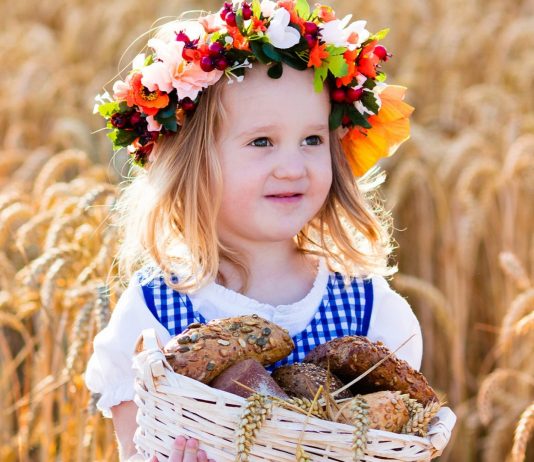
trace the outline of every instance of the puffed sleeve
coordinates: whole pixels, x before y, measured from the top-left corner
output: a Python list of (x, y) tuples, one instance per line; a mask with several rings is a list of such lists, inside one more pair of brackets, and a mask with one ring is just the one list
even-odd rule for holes
[(414, 369), (419, 370), (421, 366), (423, 346), (420, 324), (407, 301), (390, 287), (387, 281), (382, 276), (376, 276), (372, 278), (374, 297), (373, 306), (368, 334), (368, 338), (372, 341), (380, 341), (393, 351), (397, 349), (404, 341), (413, 336), (395, 355), (400, 358), (407, 361)]
[(93, 392), (101, 395), (97, 403), (97, 407), (105, 417), (111, 418), (111, 407), (125, 401), (134, 400), (134, 383), (135, 373), (131, 366), (136, 342), (143, 329), (154, 327), (160, 340), (165, 344), (170, 338), (170, 334), (152, 314), (145, 303), (142, 288), (135, 274), (130, 281), (128, 287), (121, 295), (113, 311), (108, 325), (95, 336), (93, 343), (94, 350), (86, 369), (84, 378), (87, 388)]

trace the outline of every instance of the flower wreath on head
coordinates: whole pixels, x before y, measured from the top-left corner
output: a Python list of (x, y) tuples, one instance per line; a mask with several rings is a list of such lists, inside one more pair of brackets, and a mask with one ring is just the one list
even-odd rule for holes
[(354, 175), (361, 176), (381, 158), (393, 154), (400, 144), (409, 138), (409, 117), (414, 109), (403, 101), (406, 88), (384, 84), (386, 76), (380, 69), (380, 63), (392, 56), (378, 42), (387, 35), (387, 29), (372, 35), (365, 29), (366, 21), (350, 22), (352, 14), (338, 20), (331, 7), (318, 3), (312, 10), (306, 0), (251, 0), (225, 3), (218, 12), (193, 20), (182, 21), (170, 40), (152, 38), (147, 43), (153, 54), (140, 54), (133, 61), (132, 69), (125, 79), (116, 81), (113, 86), (113, 98), (107, 92), (98, 96), (95, 110), (108, 120), (107, 126), (114, 149), (127, 148), (135, 164), (144, 167), (153, 160), (152, 149), (160, 138), (178, 132), (185, 116), (193, 113), (204, 89), (226, 76), (229, 83), (242, 81), (248, 68), (256, 62), (268, 65), (268, 75), (275, 79), (282, 75), (284, 64), (299, 70), (314, 69), (314, 90), (321, 92), (325, 81), (329, 83), (331, 103), (329, 126), (331, 130), (340, 128), (341, 143)]

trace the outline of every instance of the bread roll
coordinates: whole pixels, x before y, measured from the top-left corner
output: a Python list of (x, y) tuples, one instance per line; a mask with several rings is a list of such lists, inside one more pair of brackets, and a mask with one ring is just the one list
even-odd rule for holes
[(230, 366), (239, 361), (246, 359), (255, 359), (263, 365), (271, 364), (286, 357), (294, 349), (294, 344), (287, 330), (254, 314), (246, 316), (212, 320), (206, 324), (194, 323), (180, 334), (172, 338), (165, 346), (163, 350), (167, 360), (175, 372), (203, 382), (208, 383)]
[[(272, 376), (278, 385), (291, 397), (306, 398), (313, 400), (318, 389), (321, 385), (326, 388), (327, 377), (328, 373), (325, 369), (314, 364), (308, 363), (296, 363), (279, 367), (273, 371)], [(329, 390), (331, 393), (342, 387), (343, 383), (334, 375), (330, 372), (330, 385)], [(336, 399), (349, 398), (353, 395), (348, 389), (336, 395)]]
[[(325, 368), (329, 366), (331, 371), (347, 384), (369, 369), (392, 352), (380, 342), (373, 343), (368, 338), (360, 336), (346, 336), (337, 338), (316, 347), (306, 355), (303, 362), (309, 362)], [(379, 366), (357, 383), (351, 389), (355, 394), (373, 391), (388, 390), (398, 391), (409, 394), (411, 398), (415, 399), (425, 406), (432, 401), (438, 401), (436, 394), (423, 375), (411, 367), (407, 362), (392, 355)]]
[[(367, 404), (367, 416), (369, 428), (374, 429), (400, 433), (404, 426), (408, 422), (410, 415), (409, 410), (399, 392), (385, 391), (381, 391), (369, 394), (359, 395), (359, 398), (364, 400)], [(348, 401), (340, 405), (340, 415), (337, 421), (342, 423), (353, 424), (352, 411), (352, 401)]]
[[(277, 384), (266, 369), (257, 361), (252, 359), (247, 359), (236, 363), (228, 368), (215, 378), (210, 384), (211, 387), (226, 391), (237, 395), (246, 398), (255, 393), (259, 393), (268, 396), (274, 396), (283, 399), (288, 399), (289, 397)], [(250, 388), (250, 390), (239, 385), (236, 381)]]

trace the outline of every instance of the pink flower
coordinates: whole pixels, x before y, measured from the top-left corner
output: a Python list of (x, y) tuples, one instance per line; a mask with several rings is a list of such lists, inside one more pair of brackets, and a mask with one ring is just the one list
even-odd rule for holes
[(199, 21), (204, 28), (205, 32), (209, 34), (226, 28), (226, 23), (222, 19), (219, 14), (215, 13), (200, 18)]
[(179, 99), (187, 97), (194, 101), (198, 95), (199, 92), (218, 81), (224, 73), (223, 71), (215, 70), (208, 72), (203, 71), (197, 62), (193, 63), (190, 63), (186, 66), (180, 66), (176, 68), (173, 77), (173, 85), (177, 91)]
[(141, 81), (143, 85), (151, 91), (159, 90), (169, 93), (173, 90), (172, 79), (169, 66), (161, 61), (158, 61), (144, 68), (142, 72), (143, 77)]
[(124, 81), (118, 79), (113, 85), (113, 94), (115, 99), (119, 101), (126, 101), (130, 87), (130, 83), (131, 77), (129, 74)]
[(153, 116), (150, 115), (146, 117), (147, 125), (147, 129), (152, 132), (161, 131), (162, 126), (159, 122), (155, 120)]
[[(182, 58), (182, 52), (184, 43), (175, 41), (167, 42), (157, 39), (150, 39), (148, 45), (155, 50), (157, 57), (160, 61), (154, 63), (143, 70), (143, 83), (149, 90), (153, 91), (157, 88), (162, 91), (170, 92), (174, 87), (177, 91), (180, 100), (189, 96), (193, 101), (201, 90), (217, 82), (223, 74), (223, 71), (215, 70), (208, 72), (203, 71), (197, 62), (188, 62)], [(192, 38), (197, 36), (187, 34)]]

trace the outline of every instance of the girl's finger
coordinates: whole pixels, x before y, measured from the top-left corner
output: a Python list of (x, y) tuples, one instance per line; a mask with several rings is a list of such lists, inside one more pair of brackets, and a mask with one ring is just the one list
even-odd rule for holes
[(175, 437), (171, 450), (170, 458), (169, 456), (168, 462), (184, 462), (184, 457), (186, 442), (186, 438), (182, 436)]
[(203, 450), (199, 450), (197, 454), (197, 462), (206, 462), (208, 461), (206, 452)]
[[(189, 438), (186, 443), (185, 448), (183, 462), (197, 462), (198, 440), (194, 438)], [(178, 461), (181, 462), (183, 461)]]

